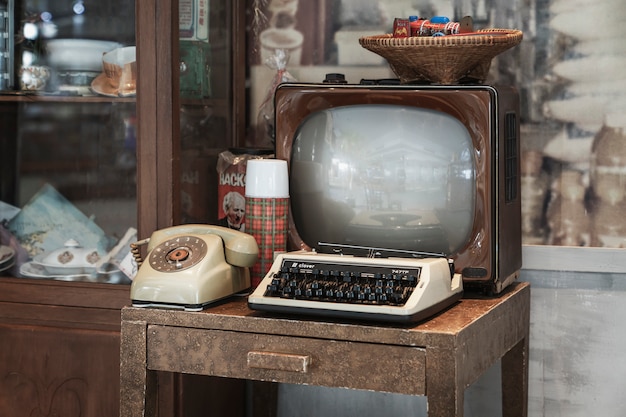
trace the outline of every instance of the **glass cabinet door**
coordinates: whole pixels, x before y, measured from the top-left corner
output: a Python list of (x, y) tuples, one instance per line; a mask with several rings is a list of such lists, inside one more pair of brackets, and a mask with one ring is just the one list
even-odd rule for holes
[(187, 0), (178, 0), (179, 20), (179, 39), (178, 50), (179, 56), (180, 150), (180, 223), (214, 223), (218, 216), (218, 179), (217, 165), (220, 153), (243, 142), (244, 113), (242, 109), (244, 100), (243, 94), (245, 81), (244, 42), (245, 34), (243, 1)]
[(120, 263), (130, 241), (136, 237), (137, 218), (136, 149), (136, 106), (135, 5), (133, 1), (117, 0), (98, 2), (84, 0), (0, 0), (0, 215), (2, 236), (0, 258), (0, 275), (29, 278), (112, 283), (130, 283)]

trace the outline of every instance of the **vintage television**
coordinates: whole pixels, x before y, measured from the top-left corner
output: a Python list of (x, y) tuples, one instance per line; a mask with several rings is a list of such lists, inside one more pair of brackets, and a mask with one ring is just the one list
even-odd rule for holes
[(497, 294), (518, 278), (521, 265), (521, 232), (519, 98), (515, 88), (480, 85), (443, 86), (439, 85), (323, 84), (286, 83), (279, 86), (275, 93), (275, 157), (288, 160), (290, 181), (290, 249), (368, 256), (445, 256), (454, 262), (455, 271), (462, 274), (465, 290)]

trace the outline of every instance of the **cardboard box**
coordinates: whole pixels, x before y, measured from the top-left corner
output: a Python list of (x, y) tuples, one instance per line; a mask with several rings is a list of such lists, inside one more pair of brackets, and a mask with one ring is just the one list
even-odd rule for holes
[(210, 47), (208, 43), (199, 41), (188, 41), (182, 40), (180, 44), (179, 54), (181, 63), (180, 68), (180, 94), (181, 98), (197, 99), (207, 98), (211, 96), (211, 77), (210, 54)]

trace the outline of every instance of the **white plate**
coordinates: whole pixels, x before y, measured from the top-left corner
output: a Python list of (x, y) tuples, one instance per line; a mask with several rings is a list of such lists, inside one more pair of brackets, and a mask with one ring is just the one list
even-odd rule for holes
[(121, 281), (118, 275), (121, 274), (120, 269), (116, 268), (110, 271), (95, 271), (91, 274), (50, 274), (39, 264), (35, 262), (27, 262), (22, 264), (19, 271), (22, 276), (30, 278), (48, 279), (52, 279), (66, 281), (77, 281), (100, 282), (109, 282), (116, 283)]
[(571, 81), (582, 82), (593, 80), (611, 81), (625, 79), (624, 68), (626, 68), (626, 57), (618, 55), (607, 55), (599, 57), (587, 57), (570, 59), (556, 63), (552, 70), (554, 74)]
[(11, 247), (3, 245), (0, 245), (0, 267), (1, 267), (6, 263), (10, 262), (14, 258), (15, 254), (15, 252)]
[(592, 96), (597, 95), (607, 95), (614, 97), (626, 96), (626, 78), (613, 81), (598, 80), (573, 82), (565, 88), (566, 95), (571, 96), (581, 96), (588, 95)]
[(570, 50), (576, 54), (587, 56), (594, 56), (599, 57), (603, 55), (618, 55), (626, 53), (626, 42), (624, 42), (622, 35), (617, 37), (609, 37), (601, 39), (583, 41), (576, 43)]
[(54, 275), (50, 274), (40, 265), (36, 263), (32, 262), (27, 262), (22, 264), (20, 268), (20, 274), (26, 277), (33, 278), (53, 279), (69, 281), (90, 281), (90, 274), (64, 274)]
[[(626, 17), (626, 8), (621, 5), (612, 7), (604, 3), (596, 3), (595, 6), (587, 6), (578, 10), (568, 11), (556, 14), (549, 22), (550, 28), (578, 40), (582, 40), (605, 39), (626, 35), (626, 26), (622, 23)], [(586, 26), (583, 22), (589, 22)], [(602, 22), (602, 24), (597, 24), (597, 22)]]
[(1, 264), (0, 265), (0, 272), (3, 272), (9, 269), (15, 265), (15, 258), (12, 258), (9, 262), (5, 262)]
[(544, 106), (544, 111), (547, 117), (558, 120), (568, 122), (573, 122), (580, 125), (597, 127), (603, 124), (606, 114), (615, 100), (613, 97), (605, 95), (597, 95), (593, 96), (582, 96), (561, 100), (555, 100), (546, 102)]
[(91, 84), (91, 89), (94, 93), (110, 97), (128, 97), (136, 95), (136, 90), (126, 92), (125, 94), (121, 94), (117, 88), (112, 88), (108, 82), (106, 75), (102, 73), (96, 77)]
[(620, 7), (623, 1), (624, 0), (604, 0), (601, 2), (593, 2), (590, 0), (553, 0), (550, 2), (549, 9), (551, 15), (556, 15), (564, 12), (581, 11), (596, 7), (613, 8)]
[(581, 164), (585, 165), (589, 163), (589, 158), (591, 154), (591, 149), (594, 138), (593, 133), (586, 136), (573, 138), (569, 136), (567, 129), (563, 128), (564, 129), (547, 142), (543, 150), (544, 155), (560, 161), (576, 164)]

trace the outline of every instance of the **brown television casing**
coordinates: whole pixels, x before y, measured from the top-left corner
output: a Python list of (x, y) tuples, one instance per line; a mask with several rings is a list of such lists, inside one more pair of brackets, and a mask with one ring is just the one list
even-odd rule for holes
[[(475, 196), (474, 219), (469, 236), (462, 248), (448, 256), (454, 263), (455, 271), (462, 274), (465, 291), (474, 290), (497, 295), (518, 278), (522, 264), (520, 162), (519, 95), (513, 86), (466, 85), (445, 86), (435, 85), (365, 85), (287, 83), (279, 85), (275, 93), (275, 146), (276, 158), (283, 159), (290, 163), (294, 138), (300, 125), (313, 113), (343, 106), (354, 106), (362, 104), (399, 105), (434, 110), (448, 114), (462, 123), (470, 134), (473, 146), (473, 155), (475, 166)], [(289, 249), (311, 249), (310, 242), (304, 242), (290, 213)]]

